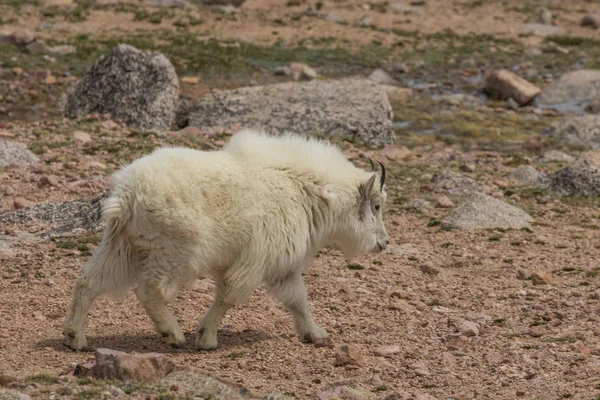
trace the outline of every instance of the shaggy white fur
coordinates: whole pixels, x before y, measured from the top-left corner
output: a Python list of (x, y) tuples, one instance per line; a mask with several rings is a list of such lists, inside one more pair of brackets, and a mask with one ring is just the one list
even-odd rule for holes
[(208, 277), (216, 283), (215, 301), (198, 326), (197, 349), (217, 348), (217, 330), (224, 315), (233, 304), (247, 302), (254, 290), (262, 283), (289, 309), (301, 340), (314, 341), (326, 337), (328, 333), (313, 321), (301, 272), (312, 260), (318, 250), (328, 244), (338, 244), (347, 256), (385, 250), (389, 240), (383, 221), (382, 207), (386, 197), (384, 187), (385, 169), (367, 173), (350, 163), (338, 148), (326, 142), (292, 135), (273, 137), (257, 131), (245, 130), (234, 135), (222, 151), (206, 152), (183, 148), (161, 148), (114, 173), (111, 194), (104, 204), (103, 214), (106, 224), (103, 239), (76, 282), (64, 328), (67, 345), (77, 351), (87, 347), (84, 328), (89, 308), (97, 296), (108, 293), (120, 299), (132, 288), (159, 332), (174, 347), (184, 346), (184, 336), (178, 322), (165, 305), (176, 293), (199, 278)]

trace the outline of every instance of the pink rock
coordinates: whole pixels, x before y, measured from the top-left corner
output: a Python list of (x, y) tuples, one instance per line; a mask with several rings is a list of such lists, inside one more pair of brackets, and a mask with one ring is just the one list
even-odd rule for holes
[(380, 150), (379, 154), (384, 157), (391, 161), (403, 161), (408, 160), (412, 157), (412, 153), (409, 149), (402, 145), (396, 144), (386, 145), (382, 150)]
[(373, 352), (376, 356), (385, 357), (390, 357), (401, 352), (401, 350), (400, 346), (396, 345), (389, 345), (387, 346), (382, 346), (374, 349)]
[(33, 206), (35, 203), (31, 201), (21, 197), (15, 197), (13, 200), (13, 205), (15, 209), (21, 209)]
[(174, 370), (175, 365), (165, 354), (153, 353), (133, 354), (102, 348), (96, 349), (96, 364), (90, 371), (93, 377), (101, 379), (117, 379), (125, 381), (138, 381), (157, 382)]

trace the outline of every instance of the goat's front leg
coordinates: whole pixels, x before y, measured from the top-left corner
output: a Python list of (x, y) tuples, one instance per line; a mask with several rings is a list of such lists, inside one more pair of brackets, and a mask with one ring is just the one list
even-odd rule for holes
[(217, 290), (214, 302), (211, 307), (200, 322), (197, 329), (197, 333), (196, 348), (199, 350), (214, 350), (218, 347), (217, 336), (218, 329), (225, 314), (233, 305), (225, 302)]
[(328, 337), (328, 333), (314, 322), (310, 311), (307, 297), (307, 293), (303, 278), (299, 270), (292, 273), (282, 280), (272, 283), (269, 287), (270, 291), (278, 300), (282, 302), (293, 318), (295, 328), (301, 340), (315, 343), (320, 340)]

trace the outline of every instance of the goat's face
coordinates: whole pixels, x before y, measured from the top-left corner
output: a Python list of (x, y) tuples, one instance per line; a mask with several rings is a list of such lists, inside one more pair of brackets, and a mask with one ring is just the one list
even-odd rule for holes
[(356, 197), (356, 201), (348, 215), (344, 217), (345, 223), (341, 224), (337, 237), (336, 243), (341, 247), (346, 256), (350, 258), (355, 255), (370, 253), (377, 253), (386, 249), (389, 242), (389, 238), (384, 224), (383, 215), (383, 209), (387, 196), (385, 190), (385, 167), (379, 162), (380, 169), (374, 172), (367, 180), (361, 183), (357, 189)]

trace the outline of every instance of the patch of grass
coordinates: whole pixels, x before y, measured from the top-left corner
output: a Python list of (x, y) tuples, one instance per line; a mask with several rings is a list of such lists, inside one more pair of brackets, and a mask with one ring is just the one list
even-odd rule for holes
[(506, 324), (506, 319), (504, 318), (498, 318), (493, 320), (493, 324), (497, 326), (505, 326)]
[(442, 244), (443, 249), (444, 248), (448, 248), (452, 246), (453, 246), (455, 245), (451, 242), (446, 242)]
[(428, 227), (433, 227), (441, 225), (442, 222), (441, 221), (434, 218), (431, 218), (427, 224)]
[(103, 390), (100, 388), (92, 387), (94, 388), (89, 388), (77, 393), (75, 396), (75, 399), (80, 400), (86, 400), (90, 399), (99, 398), (102, 396)]
[(372, 264), (377, 265), (383, 265), (383, 263), (379, 260), (374, 260), (373, 259)]
[(58, 240), (55, 241), (55, 243), (58, 248), (65, 249), (74, 249), (78, 246), (77, 245), (74, 241), (69, 239), (69, 240), (64, 241)]
[(51, 374), (41, 373), (39, 374), (33, 375), (26, 378), (25, 381), (27, 383), (51, 384), (55, 384), (59, 382), (58, 377)]
[(495, 234), (491, 236), (488, 239), (488, 241), (492, 241), (497, 242), (501, 240), (502, 236), (498, 234)]
[(556, 343), (563, 344), (569, 344), (574, 343), (578, 341), (578, 339), (572, 336), (562, 336), (560, 337), (550, 338), (543, 340), (546, 342)]
[(389, 390), (389, 387), (385, 385), (380, 385), (373, 389), (373, 392), (381, 392)]
[(357, 263), (350, 263), (352, 264), (348, 264), (346, 267), (351, 270), (363, 270), (366, 268), (362, 265)]
[(231, 359), (236, 359), (244, 357), (246, 354), (246, 352), (245, 351), (241, 351), (239, 352), (233, 352), (228, 354), (223, 357)]

